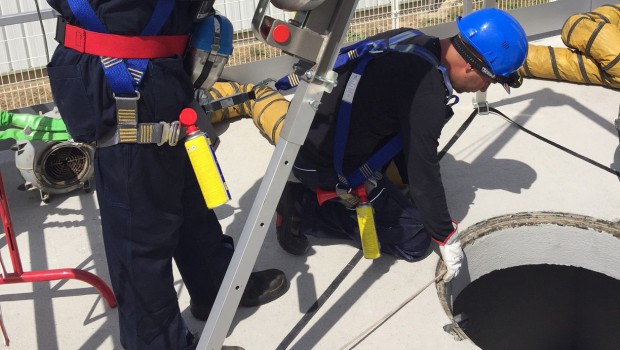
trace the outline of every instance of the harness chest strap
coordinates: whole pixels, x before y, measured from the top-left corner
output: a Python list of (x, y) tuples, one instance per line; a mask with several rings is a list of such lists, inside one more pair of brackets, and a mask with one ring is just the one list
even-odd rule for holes
[(157, 144), (159, 146), (163, 145), (167, 143), (171, 146), (175, 146), (180, 138), (184, 135), (184, 131), (177, 120), (170, 123), (165, 122), (153, 123), (137, 123), (137, 102), (140, 97), (139, 92), (136, 97), (125, 97), (115, 96), (116, 100), (117, 118), (117, 128), (114, 133), (108, 135), (97, 141), (97, 147), (106, 147), (121, 143)]

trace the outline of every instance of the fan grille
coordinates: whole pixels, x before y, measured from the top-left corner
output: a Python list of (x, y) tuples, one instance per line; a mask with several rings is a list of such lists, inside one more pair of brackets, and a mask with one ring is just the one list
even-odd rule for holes
[(89, 163), (88, 155), (78, 147), (61, 147), (52, 151), (46, 158), (42, 167), (45, 177), (53, 184), (62, 184), (73, 183), (79, 181), (81, 176), (85, 173)]

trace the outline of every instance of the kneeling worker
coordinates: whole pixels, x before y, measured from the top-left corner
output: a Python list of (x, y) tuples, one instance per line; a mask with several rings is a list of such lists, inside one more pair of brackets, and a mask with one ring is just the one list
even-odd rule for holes
[[(381, 251), (407, 261), (415, 261), (425, 256), (433, 239), (438, 245), (447, 270), (444, 280), (448, 281), (457, 275), (463, 255), (456, 223), (450, 216), (440, 172), (438, 140), (446, 120), (452, 116), (451, 105), (458, 100), (452, 93), (484, 91), (493, 83), (516, 87), (515, 74), (526, 58), (527, 38), (520, 24), (507, 12), (492, 8), (479, 10), (457, 19), (458, 35), (441, 40), (410, 29), (398, 29), (375, 35), (372, 50), (337, 66), (338, 83), (333, 92), (324, 95), (304, 144), (300, 150), (292, 171), (299, 183), (288, 181), (278, 205), (276, 226), (279, 244), (288, 252), (297, 255), (304, 255), (310, 247), (306, 235), (347, 238), (360, 242), (360, 235), (356, 213), (358, 186), (363, 187), (374, 210), (374, 220)], [(397, 155), (404, 157), (410, 200), (384, 175), (384, 167)], [(317, 193), (321, 197), (325, 192), (335, 194), (333, 199), (318, 202)]]

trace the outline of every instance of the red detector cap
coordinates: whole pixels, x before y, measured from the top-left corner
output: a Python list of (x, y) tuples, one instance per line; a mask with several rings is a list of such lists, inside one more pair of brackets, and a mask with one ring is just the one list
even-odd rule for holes
[(285, 25), (283, 24), (279, 24), (273, 29), (272, 36), (275, 42), (279, 44), (284, 44), (288, 42), (290, 38), (290, 32), (289, 28)]
[(188, 134), (198, 129), (195, 125), (195, 124), (197, 120), (197, 114), (195, 110), (191, 108), (184, 108), (181, 112), (179, 117), (179, 121), (181, 125), (186, 127), (188, 128), (187, 132)]

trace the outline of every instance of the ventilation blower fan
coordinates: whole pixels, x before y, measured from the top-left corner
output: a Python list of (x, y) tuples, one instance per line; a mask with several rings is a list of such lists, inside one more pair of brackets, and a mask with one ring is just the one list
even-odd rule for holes
[[(41, 200), (47, 204), (51, 194), (62, 194), (81, 189), (87, 192), (91, 191), (91, 181), (94, 170), (93, 162), (95, 149), (91, 145), (69, 141), (56, 142), (33, 140), (19, 140), (12, 148), (15, 152), (15, 164), (25, 182), (17, 188), (21, 190), (39, 190)], [(57, 117), (58, 111), (54, 109), (44, 115), (51, 117)]]

